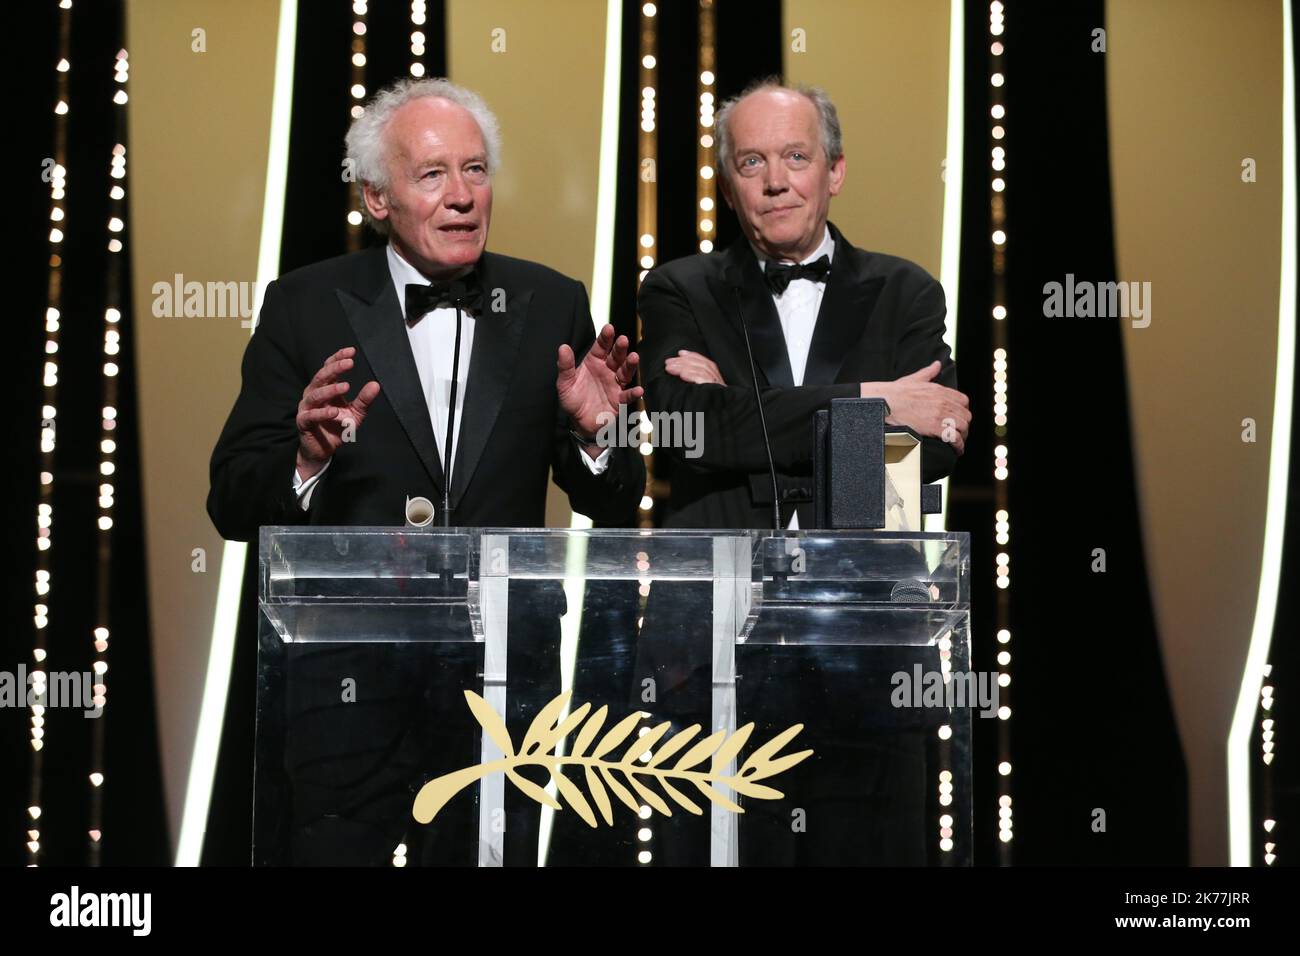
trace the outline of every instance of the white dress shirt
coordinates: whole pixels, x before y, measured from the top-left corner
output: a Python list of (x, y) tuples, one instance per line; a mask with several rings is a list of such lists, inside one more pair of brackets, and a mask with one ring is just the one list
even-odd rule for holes
[[(406, 322), (408, 337), (424, 396), (429, 408), (431, 422), (446, 481), (450, 479), (445, 444), (450, 398), (457, 312), (454, 306), (443, 306), (426, 313), (415, 323)], [(476, 321), (471, 314), (461, 311), (461, 345), (457, 375), (457, 397), (452, 439), (453, 455), (460, 446), (459, 438)], [(429, 280), (408, 262), (389, 244), (386, 249), (388, 265), (404, 320), (408, 318), (405, 314), (405, 286), (409, 284), (429, 285)], [(313, 489), (329, 466), (329, 461), (314, 475), (303, 482), (294, 469), (293, 488), (304, 511), (308, 509)], [(608, 466), (610, 453), (608, 447), (594, 460), (581, 450), (579, 456), (593, 474), (602, 474)]]
[[(826, 283), (806, 278), (796, 278), (791, 281), (782, 295), (773, 295), (782, 330), (795, 387), (802, 386), (811, 343)], [(833, 262), (834, 241), (827, 227), (822, 242), (813, 253), (801, 260), (798, 264), (807, 264), (827, 255)], [(755, 248), (755, 254), (764, 273), (770, 260)], [(798, 518), (796, 510), (792, 515), (788, 526), (790, 530), (798, 530)]]

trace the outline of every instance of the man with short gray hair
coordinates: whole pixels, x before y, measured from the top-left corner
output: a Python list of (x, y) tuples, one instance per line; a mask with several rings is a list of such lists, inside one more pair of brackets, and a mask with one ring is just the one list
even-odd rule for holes
[[(738, 305), (749, 329), (786, 523), (812, 528), (813, 414), (836, 398), (881, 397), (889, 403), (888, 423), (909, 426), (922, 436), (922, 475), (929, 482), (949, 472), (963, 447), (971, 416), (943, 336), (945, 305), (942, 287), (917, 264), (855, 247), (828, 220), (829, 203), (843, 188), (846, 166), (838, 114), (824, 91), (764, 80), (722, 106), (717, 115), (721, 192), (739, 220), (744, 237), (726, 250), (668, 262), (647, 274), (640, 291), (642, 373), (649, 409), (698, 414), (704, 432), (697, 457), (674, 456), (665, 527), (769, 529), (772, 512), (771, 480)], [(756, 699), (772, 727), (808, 722), (801, 740), (816, 756), (789, 773), (789, 799), (747, 803), (738, 854), (741, 865), (912, 865), (927, 862), (933, 841), (926, 826), (927, 734), (901, 725), (882, 687), (890, 655), (874, 647), (871, 666), (833, 641), (823, 645), (762, 646), (762, 653), (737, 652), (737, 709), (752, 713)], [(698, 622), (682, 610), (708, 604), (708, 585), (677, 583), (652, 589), (638, 646), (656, 649), (658, 658), (637, 664), (657, 677), (660, 701), (670, 701), (680, 724), (708, 718), (714, 688), (706, 619)], [(656, 831), (657, 855), (707, 863), (708, 824), (680, 815)], [(805, 830), (790, 825), (795, 810), (812, 822)], [(916, 650), (937, 670), (937, 650)]]
[(768, 528), (771, 512), (771, 484), (742, 329), (737, 321), (737, 298), (749, 328), (781, 495), (799, 507), (782, 509), (793, 527), (811, 527), (812, 501), (797, 490), (811, 485), (813, 416), (834, 398), (881, 397), (889, 404), (888, 424), (908, 425), (922, 437), (922, 477), (927, 483), (948, 474), (963, 450), (970, 420), (967, 397), (956, 389), (956, 369), (943, 338), (946, 309), (942, 286), (919, 266), (901, 258), (855, 248), (828, 220), (829, 203), (843, 188), (846, 166), (838, 113), (823, 90), (767, 79), (724, 104), (717, 115), (721, 192), (738, 217), (744, 237), (725, 251), (696, 255), (661, 265), (646, 275), (637, 301), (644, 328), (639, 350), (649, 409), (700, 414), (704, 432), (699, 458), (675, 457), (671, 497), (664, 526)]

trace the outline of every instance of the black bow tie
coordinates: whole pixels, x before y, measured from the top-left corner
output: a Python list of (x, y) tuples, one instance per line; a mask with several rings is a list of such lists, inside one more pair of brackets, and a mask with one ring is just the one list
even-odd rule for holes
[(480, 312), (482, 304), (482, 290), (477, 273), (473, 271), (456, 279), (426, 284), (407, 284), (404, 289), (405, 309), (408, 324), (414, 324), (430, 311), (440, 307), (457, 307), (466, 312)]
[(828, 255), (824, 255), (818, 259), (808, 264), (780, 264), (768, 261), (764, 275), (767, 285), (775, 295), (782, 295), (792, 281), (796, 279), (809, 279), (822, 282), (830, 271), (831, 263)]

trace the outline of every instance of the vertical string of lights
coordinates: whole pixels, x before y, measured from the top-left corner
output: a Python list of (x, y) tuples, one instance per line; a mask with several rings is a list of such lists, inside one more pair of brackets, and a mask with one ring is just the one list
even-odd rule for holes
[[(52, 164), (48, 165), (51, 188), (51, 226), (48, 238), (50, 248), (45, 319), (46, 336), (40, 435), (41, 466), (37, 508), (37, 545), (35, 585), (32, 693), (42, 701), (46, 691), (47, 632), (49, 621), (49, 596), (52, 588), (51, 565), (57, 403), (59, 334), (62, 299), (61, 244), (64, 236), (65, 202), (67, 183), (67, 135), (69, 95), (71, 0), (61, 0), (59, 7), (59, 59), (56, 65), (56, 97)], [(29, 866), (39, 865), (41, 849), (39, 823), (42, 812), (43, 751), (45, 731), (44, 704), (34, 702), (30, 709), (30, 744), (33, 751), (27, 813), (29, 818), (26, 842)]]
[(107, 247), (111, 257), (106, 278), (106, 304), (104, 316), (101, 398), (100, 474), (96, 582), (96, 623), (93, 629), (93, 703), (98, 714), (92, 728), (90, 781), (91, 786), (87, 857), (88, 865), (98, 865), (101, 857), (103, 785), (104, 781), (106, 681), (110, 613), (114, 487), (118, 385), (118, 366), (116, 357), (121, 351), (120, 334), (123, 242), (120, 236), (124, 229), (126, 161), (125, 132), (129, 61), (127, 51), (121, 48), (114, 60), (116, 90), (113, 97), (115, 137), (110, 163), (110, 217), (107, 225), (109, 236)]
[(410, 52), (412, 60), (409, 70), (411, 77), (420, 78), (425, 77), (426, 69), (423, 59), (426, 51), (426, 38), (422, 28), (426, 22), (427, 7), (425, 0), (412, 0), (410, 16), (412, 31), (410, 38)]
[[(954, 804), (954, 789), (952, 767), (952, 725), (944, 722), (938, 729), (937, 735), (940, 742), (938, 746), (937, 764), (940, 768), (938, 775), (938, 803), (943, 810), (938, 819), (939, 849), (943, 855), (940, 859), (942, 865), (950, 865), (954, 848), (954, 818), (949, 810)], [(953, 659), (952, 631), (948, 629), (938, 641), (941, 677), (946, 686), (952, 681)], [(968, 656), (962, 669), (969, 670)]]
[[(352, 83), (349, 92), (354, 102), (350, 109), (350, 116), (354, 119), (358, 118), (364, 110), (363, 102), (366, 96), (366, 40), (368, 7), (367, 0), (354, 0), (351, 8), (355, 18), (352, 25), (353, 36), (351, 44)], [(346, 216), (347, 226), (346, 241), (347, 251), (352, 252), (361, 249), (363, 216), (360, 207), (360, 193), (352, 181), (346, 181), (346, 200), (348, 211)], [(412, 21), (416, 21), (416, 4), (412, 2)], [(419, 75), (412, 66), (412, 75)], [(418, 14), (423, 21), (423, 9)], [(412, 46), (414, 51), (415, 42), (413, 33)]]
[(1276, 823), (1273, 801), (1274, 781), (1271, 765), (1274, 761), (1276, 720), (1273, 716), (1274, 690), (1271, 681), (1271, 664), (1265, 663), (1264, 678), (1260, 693), (1260, 706), (1264, 715), (1261, 721), (1261, 755), (1264, 766), (1262, 773), (1263, 815), (1262, 826), (1264, 831), (1263, 858), (1266, 866), (1272, 866), (1277, 858), (1277, 844), (1273, 833)]
[(716, 47), (715, 43), (716, 15), (714, 0), (699, 0), (699, 37), (697, 94), (699, 107), (697, 140), (697, 236), (700, 252), (709, 253), (714, 249), (716, 186), (716, 149), (714, 136)]
[(994, 480), (997, 601), (995, 615), (999, 648), (997, 656), (1000, 703), (998, 714), (999, 859), (1001, 866), (1011, 865), (1013, 832), (1011, 739), (1009, 693), (1011, 674), (1010, 578), (1007, 433), (1008, 429), (1008, 360), (1005, 203), (1006, 174), (1004, 76), (1004, 3), (992, 0), (989, 7), (990, 57), (991, 186), (990, 198), (992, 258), (993, 321), (992, 326), (994, 397), (994, 434), (998, 442), (994, 450)]
[[(656, 102), (658, 73), (657, 66), (657, 6), (649, 2), (642, 5), (639, 26), (639, 69), (637, 86), (641, 97), (641, 120), (638, 141), (637, 209), (638, 243), (638, 287), (657, 260), (657, 227), (658, 175)], [(647, 418), (641, 421), (642, 441), (640, 448), (646, 464), (646, 491), (640, 506), (640, 527), (653, 528), (652, 514), (656, 489), (653, 469), (653, 446)], [(653, 860), (652, 844), (654, 833), (651, 807), (641, 803), (638, 813), (640, 821), (637, 830), (637, 863), (648, 866)], [(640, 636), (651, 586), (651, 565), (648, 550), (637, 553), (638, 589), (637, 631)], [(638, 341), (643, 337), (639, 313), (636, 332)], [(642, 736), (650, 730), (644, 722), (638, 732)]]
[[(426, 50), (426, 37), (422, 28), (425, 26), (427, 9), (425, 0), (412, 0), (410, 7), (410, 21), (411, 25), (410, 48), (411, 61), (409, 71), (411, 77), (418, 79), (425, 76), (426, 68), (423, 60)], [(408, 845), (404, 840), (395, 848), (392, 859), (392, 866), (403, 869), (407, 864)], [(354, 54), (354, 83), (360, 84), (364, 95), (364, 76), (358, 77), (358, 68), (364, 73), (365, 58), (363, 53)], [(354, 215), (358, 227), (363, 219), (359, 210), (349, 214), (349, 223), (353, 222)], [(353, 107), (353, 117), (359, 116), (364, 108), (359, 104)], [(354, 11), (361, 15), (365, 14), (365, 4), (361, 2), (359, 11), (354, 4)], [(354, 198), (353, 202), (360, 202), (359, 198)], [(357, 64), (358, 56), (361, 62)]]
[[(641, 7), (639, 38), (639, 87), (641, 98), (641, 121), (638, 139), (638, 181), (637, 204), (639, 284), (657, 261), (657, 135), (656, 106), (657, 84), (657, 6), (648, 2)], [(649, 421), (643, 416), (641, 421), (642, 439), (640, 450), (645, 459), (647, 492), (641, 501), (639, 525), (646, 528), (653, 527), (654, 499), (660, 494), (653, 473), (653, 447)], [(641, 320), (638, 314), (636, 331), (638, 342), (642, 337)]]

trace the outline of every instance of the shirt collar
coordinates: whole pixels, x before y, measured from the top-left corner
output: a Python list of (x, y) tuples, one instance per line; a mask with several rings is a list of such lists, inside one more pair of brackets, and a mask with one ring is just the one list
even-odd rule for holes
[(430, 280), (423, 276), (420, 272), (397, 253), (390, 242), (386, 247), (387, 259), (390, 275), (395, 286), (397, 294), (397, 298), (405, 321), (405, 285), (410, 284), (428, 285)]
[[(824, 228), (823, 240), (814, 252), (807, 257), (801, 260), (799, 264), (805, 264), (813, 262), (825, 255), (833, 262), (834, 248), (834, 241), (828, 226)], [(767, 263), (771, 260), (750, 243), (761, 269), (765, 272)]]

